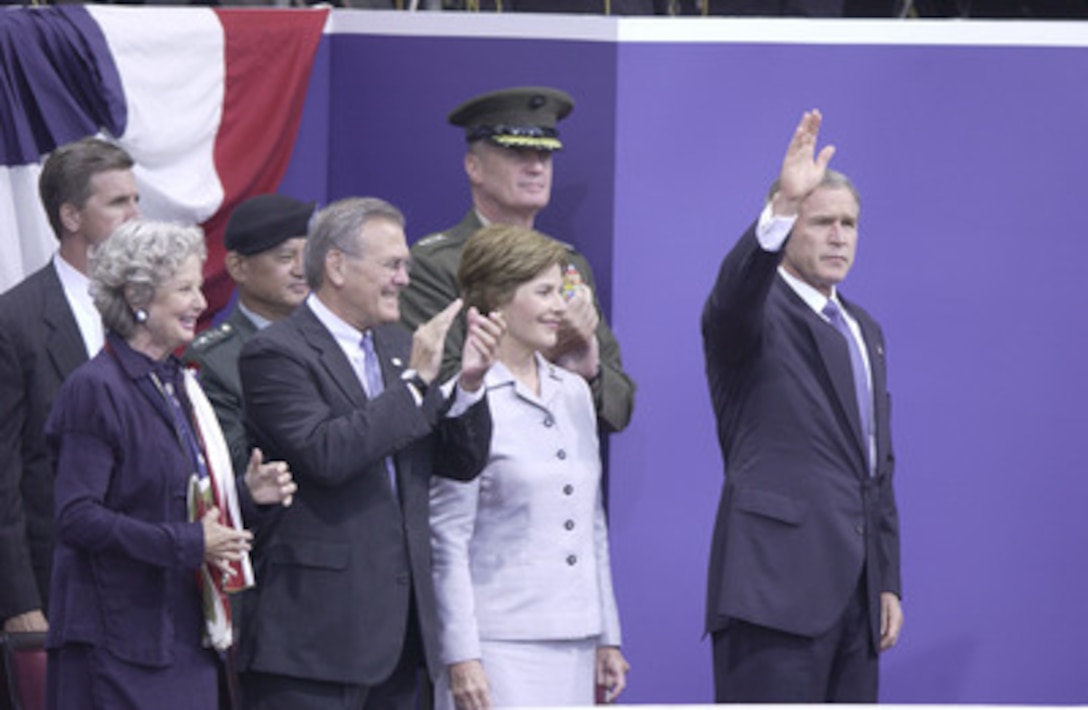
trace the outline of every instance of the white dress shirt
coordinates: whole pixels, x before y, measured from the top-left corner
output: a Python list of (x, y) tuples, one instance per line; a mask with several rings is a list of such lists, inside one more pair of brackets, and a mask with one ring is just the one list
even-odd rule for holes
[[(864, 362), (870, 393), (872, 390), (872, 370), (864, 336), (857, 321), (843, 305), (838, 297), (836, 288), (832, 286), (830, 299), (812, 286), (791, 274), (784, 267), (779, 266), (778, 273), (798, 296), (824, 321), (830, 323), (829, 319), (823, 312), (829, 300), (833, 300), (839, 308), (854, 338)], [(757, 240), (765, 251), (774, 252), (781, 250), (796, 221), (797, 216), (785, 217), (773, 215), (772, 205), (768, 203), (761, 214), (756, 229)], [(876, 457), (876, 442), (875, 428), (868, 435), (869, 463), (873, 467)]]
[(53, 259), (53, 263), (68, 302), (74, 316), (89, 356), (94, 357), (104, 345), (104, 329), (101, 315), (95, 306), (91, 295), (89, 278), (66, 261), (58, 251)]

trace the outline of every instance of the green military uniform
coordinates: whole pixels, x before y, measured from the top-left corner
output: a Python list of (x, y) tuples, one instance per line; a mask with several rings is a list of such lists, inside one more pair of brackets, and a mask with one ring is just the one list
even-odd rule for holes
[(244, 344), (257, 331), (257, 327), (236, 305), (228, 319), (218, 326), (208, 330), (195, 339), (184, 354), (185, 363), (198, 367), (201, 386), (213, 406), (229, 448), (236, 476), (244, 476), (251, 453), (242, 418), (243, 408), (242, 390), (238, 368), (239, 355)]
[[(414, 329), (431, 318), (459, 296), (457, 274), (466, 240), (483, 226), (475, 210), (470, 210), (463, 220), (453, 228), (423, 238), (411, 248), (413, 264), (410, 284), (401, 294), (401, 319), (409, 328)], [(599, 345), (600, 372), (590, 383), (600, 423), (609, 432), (621, 431), (628, 424), (633, 410), (635, 383), (623, 370), (619, 345), (602, 314), (596, 333)], [(441, 379), (445, 380), (458, 370), (465, 337), (466, 323), (463, 312), (451, 329), (446, 340)], [(595, 302), (600, 312), (593, 276), (587, 259), (569, 246), (570, 261), (580, 273), (584, 282), (593, 290)]]

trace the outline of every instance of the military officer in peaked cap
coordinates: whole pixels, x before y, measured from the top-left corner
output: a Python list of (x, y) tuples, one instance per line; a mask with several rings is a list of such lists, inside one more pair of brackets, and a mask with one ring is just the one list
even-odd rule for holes
[(303, 272), (303, 255), (309, 223), (316, 206), (284, 195), (267, 194), (253, 197), (241, 203), (231, 214), (225, 230), (226, 267), (237, 287), (237, 302), (226, 320), (198, 337), (185, 353), (185, 361), (199, 368), (199, 376), (203, 387), (215, 410), (228, 443), (235, 471), (245, 471), (250, 454), (242, 419), (242, 392), (238, 367), (239, 354), (244, 343), (260, 329), (290, 314), (310, 293)]
[[(463, 162), (474, 204), (458, 225), (419, 240), (412, 248), (413, 269), (409, 286), (401, 294), (401, 318), (411, 330), (430, 319), (459, 295), (457, 274), (464, 245), (469, 236), (486, 224), (503, 223), (533, 228), (536, 215), (548, 204), (551, 195), (554, 152), (563, 148), (556, 125), (573, 111), (574, 102), (566, 92), (549, 87), (518, 87), (483, 94), (466, 101), (448, 116), (450, 124), (464, 129), (468, 148)], [(587, 259), (570, 247), (570, 299), (556, 350), (548, 354), (552, 361), (585, 377), (592, 389), (599, 422), (607, 432), (620, 431), (628, 424), (633, 407), (635, 383), (623, 370), (619, 345), (602, 315), (593, 291), (594, 280)], [(463, 318), (451, 330), (447, 338), (442, 377), (449, 377), (455, 369), (462, 347), (464, 328)]]

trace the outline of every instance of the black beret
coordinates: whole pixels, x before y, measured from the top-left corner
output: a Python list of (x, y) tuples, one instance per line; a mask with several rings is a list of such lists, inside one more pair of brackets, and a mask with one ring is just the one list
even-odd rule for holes
[(256, 254), (275, 247), (288, 239), (307, 236), (310, 219), (315, 209), (315, 202), (305, 203), (290, 197), (276, 194), (266, 194), (250, 198), (238, 205), (231, 214), (227, 223), (224, 240), (227, 250), (246, 255)]
[(562, 148), (555, 125), (573, 110), (574, 101), (566, 92), (548, 87), (516, 87), (488, 93), (472, 98), (455, 109), (447, 118), (451, 124), (465, 128), (468, 142), (485, 139), (502, 146), (552, 151)]

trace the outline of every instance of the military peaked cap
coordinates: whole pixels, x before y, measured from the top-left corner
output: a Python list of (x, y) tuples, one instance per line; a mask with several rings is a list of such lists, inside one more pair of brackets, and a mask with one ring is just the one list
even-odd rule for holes
[(488, 140), (500, 146), (552, 151), (562, 148), (555, 125), (573, 110), (574, 102), (566, 92), (546, 87), (518, 87), (488, 93), (472, 98), (455, 109), (447, 118), (451, 124), (465, 128), (467, 141)]

